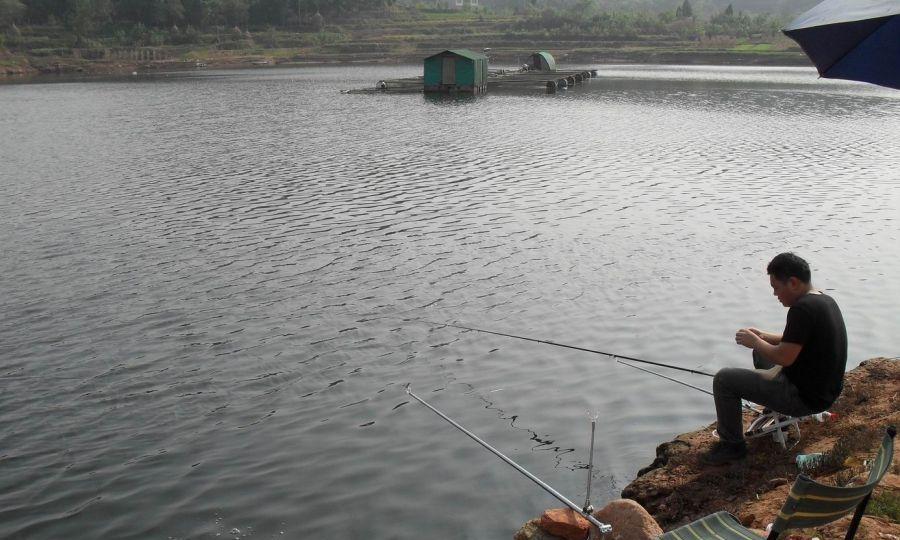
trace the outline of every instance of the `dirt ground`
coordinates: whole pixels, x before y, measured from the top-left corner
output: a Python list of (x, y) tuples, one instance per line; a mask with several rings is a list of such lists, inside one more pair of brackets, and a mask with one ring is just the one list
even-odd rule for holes
[[(639, 473), (638, 478), (623, 490), (622, 497), (636, 500), (649, 511), (665, 531), (716, 511), (726, 510), (737, 516), (744, 525), (756, 529), (763, 529), (774, 520), (799, 472), (795, 460), (796, 454), (825, 453), (827, 462), (805, 473), (822, 483), (833, 485), (862, 484), (866, 477), (865, 461), (874, 457), (887, 425), (900, 426), (900, 363), (897, 359), (875, 358), (864, 362), (846, 375), (844, 391), (830, 411), (838, 416), (824, 423), (809, 420), (801, 423), (802, 436), (796, 446), (786, 451), (769, 436), (749, 440), (749, 457), (743, 462), (719, 466), (705, 466), (698, 458), (714, 441), (713, 426), (682, 435), (657, 447), (657, 460)], [(860, 540), (900, 540), (900, 523), (896, 519), (900, 503), (900, 458), (895, 441), (895, 458), (890, 471), (876, 490), (873, 500), (877, 504), (892, 506), (893, 519), (868, 515), (874, 511), (872, 502), (855, 537)], [(844, 537), (850, 518), (846, 517), (823, 528), (789, 532), (794, 540), (817, 538), (821, 540), (837, 540)], [(751, 418), (748, 412), (745, 423)]]

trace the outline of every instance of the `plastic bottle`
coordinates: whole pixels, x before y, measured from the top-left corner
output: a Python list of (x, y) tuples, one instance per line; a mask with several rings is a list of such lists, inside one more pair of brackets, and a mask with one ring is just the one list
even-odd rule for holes
[(798, 454), (795, 459), (795, 461), (799, 469), (804, 470), (812, 469), (821, 464), (824, 459), (824, 453), (812, 453), (810, 454)]
[(828, 411), (824, 411), (811, 415), (811, 417), (818, 421), (823, 423), (828, 421), (832, 421), (837, 418), (837, 414)]

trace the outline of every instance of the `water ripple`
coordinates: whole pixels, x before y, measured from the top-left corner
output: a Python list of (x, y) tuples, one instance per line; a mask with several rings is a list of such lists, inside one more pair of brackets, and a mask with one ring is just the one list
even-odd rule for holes
[(794, 249), (810, 258), (817, 283), (839, 299), (851, 333), (851, 364), (876, 355), (897, 356), (891, 317), (900, 298), (897, 275), (900, 97), (870, 86), (818, 80), (810, 69), (609, 66), (587, 86), (555, 97), (501, 95), (458, 101), (408, 96), (348, 96), (335, 92), (415, 68), (326, 68), (198, 74), (141, 81), (0, 87), (3, 131), (18, 134), (0, 148), (0, 274), (0, 465), (0, 536), (13, 538), (104, 537), (325, 536), (407, 537), (429, 528), (439, 537), (503, 538), (549, 503), (544, 495), (426, 410), (406, 400), (405, 383), (571, 498), (583, 496), (589, 411), (601, 412), (595, 475), (603, 497), (614, 497), (664, 438), (713, 420), (709, 399), (595, 356), (415, 321), (419, 318), (457, 323), (708, 369), (747, 363), (730, 338), (744, 324), (778, 328), (785, 313), (770, 296), (762, 265), (775, 252)]

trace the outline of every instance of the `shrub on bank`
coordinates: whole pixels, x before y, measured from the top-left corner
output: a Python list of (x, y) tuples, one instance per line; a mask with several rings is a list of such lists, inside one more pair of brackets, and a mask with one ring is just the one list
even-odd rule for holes
[(875, 494), (868, 505), (866, 514), (884, 517), (896, 522), (900, 522), (900, 494), (894, 493), (888, 491)]

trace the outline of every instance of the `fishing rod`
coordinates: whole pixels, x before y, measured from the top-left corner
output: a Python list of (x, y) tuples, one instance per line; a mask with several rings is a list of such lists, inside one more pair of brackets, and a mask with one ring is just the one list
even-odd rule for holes
[[(714, 396), (714, 393), (704, 389), (684, 382), (638, 366), (617, 359), (617, 362), (621, 364), (662, 378), (679, 384), (699, 391), (709, 395)], [(759, 411), (751, 406), (743, 400), (741, 401), (742, 407), (755, 413), (759, 413)]]
[(28, 379), (53, 380), (84, 380), (84, 377), (75, 377), (55, 376), (45, 375), (37, 376), (15, 375), (9, 375), (7, 376), (0, 376), (0, 380), (24, 380)]
[[(638, 362), (711, 377), (716, 375), (707, 372), (656, 362), (575, 346), (549, 341), (503, 333), (448, 323), (442, 323), (421, 319), (399, 319), (406, 321), (416, 321), (438, 326), (446, 326), (529, 341), (562, 347), (608, 356), (615, 360), (619, 363), (699, 391), (709, 395), (714, 396), (710, 391), (629, 363), (622, 360)], [(746, 401), (742, 401), (742, 407), (754, 413), (760, 413), (758, 410), (749, 405)], [(590, 502), (585, 502), (587, 507)]]
[(459, 325), (448, 323), (441, 323), (418, 318), (400, 319), (406, 321), (413, 321), (420, 322), (436, 326), (446, 326), (466, 330), (523, 340), (544, 344), (561, 347), (607, 356), (613, 359), (621, 359), (687, 372), (689, 373), (714, 377), (714, 374), (702, 371), (626, 356), (583, 347), (516, 335)]
[[(492, 331), (448, 323), (442, 323), (421, 319), (400, 319), (406, 321), (415, 321), (437, 326), (445, 326), (518, 339), (551, 345), (598, 354), (609, 356), (619, 363), (699, 391), (709, 395), (714, 396), (712, 392), (690, 384), (629, 363), (622, 360), (648, 364), (711, 377), (716, 375), (707, 372), (656, 362), (576, 346), (510, 334)], [(742, 400), (742, 407), (753, 412), (760, 412)], [(585, 506), (589, 506), (589, 500)]]
[(425, 401), (412, 392), (410, 388), (410, 384), (407, 384), (406, 389), (407, 394), (427, 407), (452, 425), (477, 442), (485, 448), (503, 460), (567, 506), (576, 512), (598, 528), (601, 533), (608, 533), (612, 531), (611, 525), (603, 523), (596, 519), (591, 513), (587, 511), (590, 506), (587, 500), (584, 509), (580, 508), (574, 503), (503, 454), (471, 432)]

